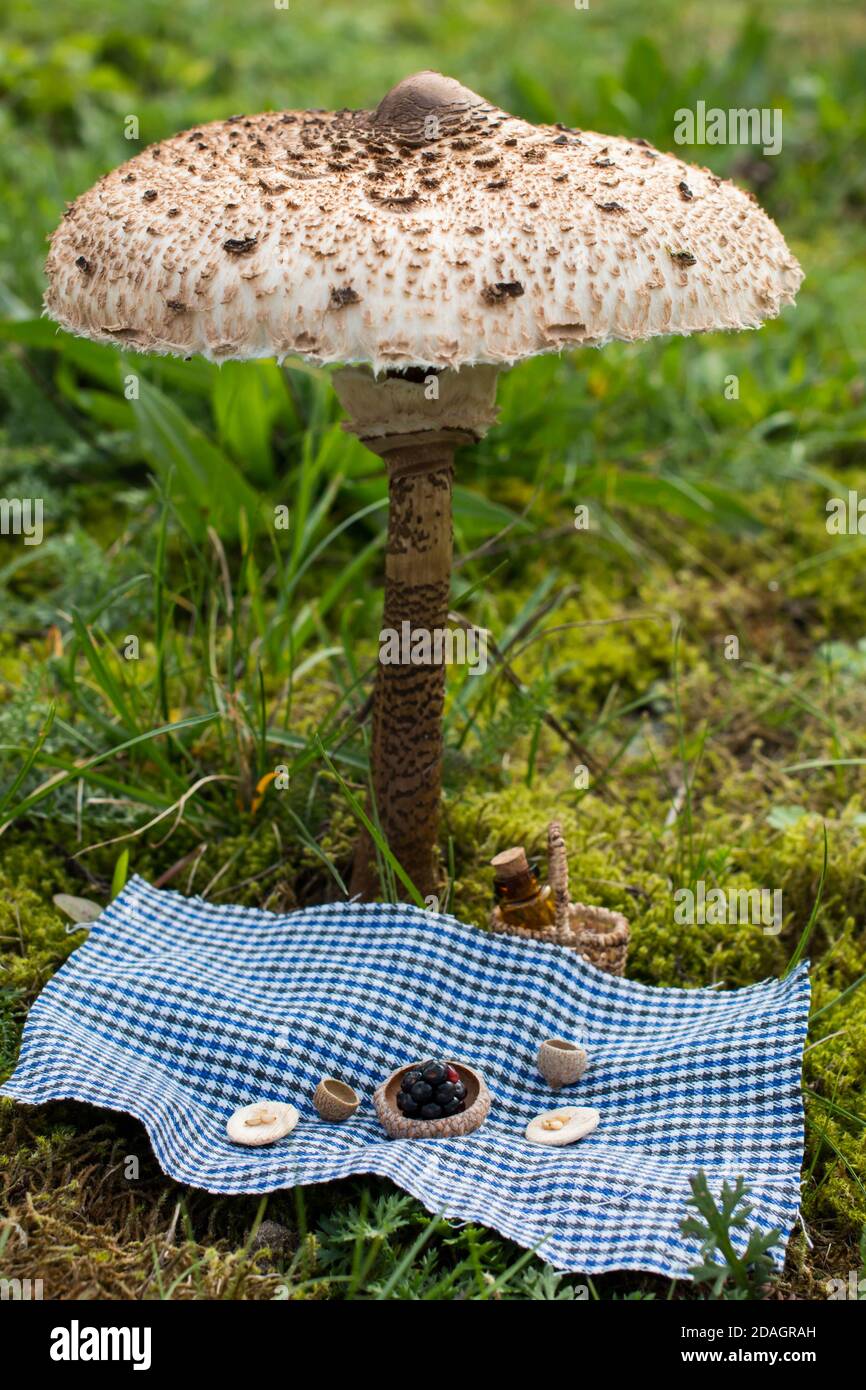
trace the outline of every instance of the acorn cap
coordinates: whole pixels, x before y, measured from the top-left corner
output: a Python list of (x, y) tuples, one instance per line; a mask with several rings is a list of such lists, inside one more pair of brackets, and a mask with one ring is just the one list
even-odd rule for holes
[(375, 369), (505, 363), (574, 345), (758, 326), (792, 301), (803, 274), (775, 225), (746, 191), (637, 140), (531, 124), (504, 112), (450, 78), (423, 71), (396, 85), (373, 111), (289, 111), (230, 117), (153, 145), (105, 177), (70, 206), (51, 243), (45, 309), (70, 331), (130, 348), (223, 360), (298, 354), (318, 362), (369, 362)]

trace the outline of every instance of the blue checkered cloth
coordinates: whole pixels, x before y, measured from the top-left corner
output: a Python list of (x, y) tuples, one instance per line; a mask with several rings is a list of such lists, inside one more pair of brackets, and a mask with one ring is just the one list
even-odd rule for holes
[[(29, 1012), (19, 1064), (2, 1093), (32, 1104), (66, 1097), (133, 1114), (145, 1125), (158, 1160), (169, 1177), (215, 1193), (258, 1193), (366, 1173), (388, 1177), (434, 1211), (494, 1228), (563, 1270), (588, 1273), (631, 1268), (682, 1277), (696, 1261), (697, 1247), (680, 1233), (691, 1176), (703, 1167), (713, 1190), (742, 1174), (752, 1188), (753, 1224), (788, 1234), (798, 1212), (803, 1133), (800, 1073), (809, 1002), (808, 970), (734, 991), (655, 988), (603, 974), (564, 948), (493, 934), (410, 906), (334, 904), (282, 916), (158, 891), (137, 877), (114, 899)], [(463, 1059), (483, 1072), (493, 1096), (491, 1116), (478, 1131), (459, 1139), (389, 1140), (376, 1119), (371, 1092), (393, 1068), (426, 1055)], [(533, 1064), (539, 1042), (556, 1035), (582, 1042), (591, 1057), (584, 1079), (557, 1099), (599, 1109), (599, 1130), (574, 1146), (558, 1149), (530, 1144), (524, 1137), (526, 1122), (558, 1101)], [(290, 1100), (302, 1111), (298, 1128), (274, 1146), (256, 1149), (229, 1144), (224, 1127), (234, 1109), (255, 1100)], [(349, 1080), (364, 1099), (355, 1117), (340, 1125), (320, 1122), (310, 1100), (319, 1078), (333, 1075)]]

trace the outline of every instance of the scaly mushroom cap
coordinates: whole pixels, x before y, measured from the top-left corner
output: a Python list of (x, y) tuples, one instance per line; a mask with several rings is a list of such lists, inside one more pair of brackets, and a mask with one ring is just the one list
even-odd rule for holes
[(748, 192), (641, 141), (527, 123), (498, 109), (448, 77), (422, 72), (398, 84), (374, 111), (292, 112), (230, 117), (154, 145), (105, 177), (69, 207), (51, 242), (45, 305), (53, 319), (77, 334), (138, 349), (223, 360), (298, 354), (319, 362), (370, 362), (374, 368), (503, 363), (573, 345), (758, 326), (793, 300), (803, 274), (776, 227)]

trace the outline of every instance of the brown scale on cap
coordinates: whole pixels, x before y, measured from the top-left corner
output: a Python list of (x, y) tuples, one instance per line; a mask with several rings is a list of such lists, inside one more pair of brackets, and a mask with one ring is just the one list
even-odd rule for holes
[[(47, 265), (49, 314), (72, 332), (149, 351), (202, 354), (217, 360), (298, 353), (321, 362), (367, 361), (377, 369), (421, 363), (439, 367), (511, 361), (571, 345), (757, 326), (792, 301), (803, 275), (778, 230), (748, 194), (704, 170), (651, 150), (644, 141), (533, 125), (510, 116), (452, 79), (424, 71), (397, 84), (373, 111), (267, 113), (209, 124), (144, 151), (79, 198), (54, 234)], [(339, 253), (355, 298), (335, 300), (331, 257)]]

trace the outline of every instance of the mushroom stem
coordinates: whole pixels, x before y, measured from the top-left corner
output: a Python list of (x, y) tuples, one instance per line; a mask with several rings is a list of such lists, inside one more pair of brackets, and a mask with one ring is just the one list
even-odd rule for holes
[[(422, 896), (435, 895), (438, 883), (437, 840), (441, 788), (442, 720), (445, 692), (445, 667), (441, 649), (439, 662), (431, 640), (430, 664), (416, 664), (411, 659), (414, 642), (445, 628), (448, 618), (452, 548), (452, 518), (453, 442), (425, 443), (422, 435), (416, 444), (396, 449), (387, 455), (390, 503), (381, 643), (395, 633), (400, 660), (379, 663), (375, 686), (372, 743), (372, 781), (378, 822), (390, 848)], [(378, 896), (379, 886), (372, 844), (365, 831), (356, 853), (351, 890), (367, 898)]]
[[(438, 881), (437, 838), (441, 789), (446, 642), (434, 638), (448, 623), (452, 547), (452, 485), (455, 447), (480, 439), (495, 419), (496, 367), (481, 365), (458, 372), (416, 373), (379, 378), (353, 367), (335, 373), (334, 387), (349, 418), (343, 426), (387, 462), (390, 501), (383, 622), (380, 631), (380, 660), (375, 684), (371, 768), (376, 815), (389, 847), (422, 897), (436, 896)], [(382, 895), (371, 837), (363, 831), (356, 848), (351, 891), (369, 901)]]

